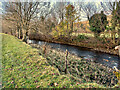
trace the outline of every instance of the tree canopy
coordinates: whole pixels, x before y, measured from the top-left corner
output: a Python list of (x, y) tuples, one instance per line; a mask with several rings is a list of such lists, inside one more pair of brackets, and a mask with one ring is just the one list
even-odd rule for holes
[(98, 35), (106, 29), (106, 26), (108, 22), (107, 21), (107, 17), (103, 12), (102, 10), (100, 14), (95, 14), (91, 17), (89, 22), (90, 26), (90, 30), (96, 34)]

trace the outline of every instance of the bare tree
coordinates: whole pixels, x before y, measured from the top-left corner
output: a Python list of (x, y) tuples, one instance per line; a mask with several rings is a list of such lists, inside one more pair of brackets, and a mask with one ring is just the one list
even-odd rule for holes
[(65, 7), (66, 3), (64, 2), (57, 2), (56, 7), (57, 5), (56, 9), (55, 13), (56, 11), (56, 16), (58, 16), (58, 21), (60, 22), (58, 23), (63, 22), (65, 15)]
[(86, 14), (87, 19), (89, 20), (92, 15), (96, 13), (97, 13), (103, 9), (99, 7), (99, 9), (96, 4), (99, 4), (95, 2), (91, 2), (85, 3), (87, 2), (82, 2), (82, 6), (81, 9), (82, 7), (82, 12)]
[[(50, 25), (54, 22), (55, 23), (56, 22), (56, 16), (55, 16), (54, 10), (55, 10), (54, 5), (51, 5), (52, 4), (51, 2), (43, 2), (43, 3), (40, 3), (40, 6), (45, 6), (39, 10), (39, 16), (38, 17), (39, 17), (38, 22), (39, 23), (39, 32), (42, 32), (42, 33), (47, 34), (49, 32), (49, 28), (48, 27), (51, 27)], [(52, 20), (54, 18), (54, 20)], [(50, 19), (52, 19), (50, 20)], [(36, 23), (37, 23), (37, 22)]]
[[(29, 28), (30, 24), (30, 21), (33, 19), (34, 15), (38, 8), (39, 2), (28, 2), (30, 1), (26, 2), (16, 1), (18, 2), (10, 2), (6, 5), (6, 9), (8, 17), (7, 19), (9, 20), (13, 20), (17, 22), (15, 23), (18, 23), (18, 27), (21, 29), (18, 30), (19, 36), (20, 39), (20, 30), (22, 33), (22, 40), (25, 41), (26, 41), (26, 37), (28, 37)], [(14, 18), (13, 19), (9, 19), (12, 18), (9, 16), (13, 15)]]

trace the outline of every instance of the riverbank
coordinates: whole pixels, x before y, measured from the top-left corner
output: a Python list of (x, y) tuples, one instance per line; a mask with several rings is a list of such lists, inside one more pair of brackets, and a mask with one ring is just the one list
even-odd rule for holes
[(75, 40), (76, 38), (77, 37), (69, 38), (66, 37), (62, 38), (58, 38), (56, 39), (51, 36), (52, 35), (48, 36), (40, 35), (39, 34), (35, 36), (33, 35), (35, 34), (31, 35), (30, 36), (30, 40), (35, 40), (40, 41), (38, 40), (42, 41), (54, 43), (64, 44), (68, 45), (77, 46), (89, 49), (89, 50), (101, 52), (111, 54), (113, 55), (117, 55), (118, 57), (119, 53), (118, 50), (113, 49), (115, 48), (115, 45), (110, 45), (110, 46), (106, 44), (102, 44), (99, 40), (94, 39), (93, 37), (88, 39), (88, 41), (83, 39), (80, 39), (79, 42)]
[[(95, 82), (99, 84), (104, 85), (106, 87), (111, 87), (115, 85), (114, 83), (116, 82), (117, 84), (117, 80), (116, 78), (115, 80), (116, 76), (114, 76), (113, 71), (112, 69), (101, 64), (97, 63), (93, 62), (95, 61), (87, 60), (83, 59), (75, 55), (69, 53), (67, 59), (67, 68), (68, 74), (69, 74), (74, 78), (72, 79), (76, 79), (77, 82), (82, 83), (87, 83), (87, 82), (91, 83)], [(66, 64), (66, 52), (62, 52), (64, 51), (54, 49), (49, 46), (44, 46), (43, 44), (43, 46), (35, 44), (29, 44), (33, 47), (38, 49), (39, 50), (39, 54), (44, 56), (48, 61), (48, 63), (56, 68), (58, 68), (58, 69), (60, 73), (61, 74), (65, 75), (66, 66), (65, 62)], [(42, 53), (45, 52), (45, 54)], [(113, 79), (114, 77), (114, 81)]]
[[(111, 75), (109, 76), (109, 80), (111, 79), (113, 83), (109, 86), (113, 88), (116, 86), (113, 86), (117, 83), (115, 75), (114, 75), (110, 69), (110, 73), (109, 70), (109, 68), (104, 68), (102, 67), (101, 69), (103, 73), (102, 72), (99, 76), (98, 71), (100, 74), (99, 70), (92, 68), (94, 67), (89, 66), (92, 65), (92, 63), (89, 65), (89, 63), (81, 58), (78, 58), (77, 56), (69, 54), (68, 60), (72, 61), (73, 62), (72, 66), (73, 69), (75, 65), (75, 62), (80, 61), (77, 63), (82, 64), (78, 67), (81, 69), (85, 69), (86, 70), (81, 70), (86, 74), (81, 75), (81, 78), (79, 76), (79, 79), (75, 76), (77, 72), (75, 71), (69, 72), (74, 74), (64, 74), (64, 69), (62, 73), (60, 70), (62, 69), (55, 67), (58, 65), (63, 65), (64, 63), (64, 55), (66, 55), (62, 52), (61, 51), (49, 50), (49, 54), (48, 51), (49, 48), (47, 48), (47, 54), (43, 54), (43, 48), (39, 46), (38, 49), (34, 48), (33, 48), (20, 40), (10, 35), (0, 34), (1, 35), (2, 35), (2, 84), (3, 88), (108, 88), (107, 84), (99, 84), (96, 79), (94, 81), (94, 79), (96, 75), (94, 74), (97, 74), (99, 78), (98, 81), (102, 76), (100, 75), (107, 77), (107, 75)], [(87, 76), (88, 73), (85, 73), (85, 72), (89, 71), (86, 69), (89, 69), (94, 71), (93, 75), (91, 77), (92, 81), (85, 81), (88, 79), (82, 77), (88, 77), (89, 79), (89, 75)], [(56, 59), (58, 62), (59, 63), (54, 63), (51, 61), (55, 61)], [(61, 64), (60, 61), (63, 61)], [(95, 67), (94, 63), (93, 66)], [(83, 73), (80, 71), (81, 74)], [(103, 80), (104, 82), (104, 77)], [(106, 71), (107, 69), (107, 73)]]
[(25, 43), (18, 39), (13, 36), (9, 35), (1, 34), (0, 35), (2, 35), (2, 87), (5, 88), (105, 88), (105, 86), (95, 83), (79, 83), (74, 79), (73, 79), (71, 75), (68, 74), (64, 75), (60, 74), (58, 69), (52, 66), (48, 63), (48, 60), (41, 55), (40, 56), (39, 50), (33, 48), (29, 45), (25, 44)]

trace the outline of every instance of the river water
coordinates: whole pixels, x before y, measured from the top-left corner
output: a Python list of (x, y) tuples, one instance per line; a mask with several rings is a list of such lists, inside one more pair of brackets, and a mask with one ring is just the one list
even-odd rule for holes
[(75, 46), (61, 44), (55, 43), (51, 43), (42, 41), (30, 40), (29, 41), (30, 43), (35, 44), (43, 45), (44, 44), (49, 45), (52, 47), (50, 48), (59, 49), (63, 51), (66, 51), (66, 49), (70, 52), (68, 53), (74, 54), (85, 59), (90, 60), (94, 60), (95, 62), (103, 64), (109, 67), (113, 68), (113, 66), (116, 66), (119, 70), (120, 68), (120, 58), (117, 56), (104, 53), (95, 51), (91, 51), (90, 49), (83, 48)]

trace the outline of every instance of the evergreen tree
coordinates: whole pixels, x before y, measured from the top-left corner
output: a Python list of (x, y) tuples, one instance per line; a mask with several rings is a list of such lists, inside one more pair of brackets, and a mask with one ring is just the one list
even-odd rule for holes
[(102, 10), (100, 14), (95, 14), (90, 18), (89, 22), (90, 26), (90, 30), (93, 32), (94, 32), (95, 37), (98, 37), (99, 36), (102, 31), (103, 33), (106, 28), (106, 26), (108, 22), (107, 23), (107, 18), (105, 14), (104, 14)]

